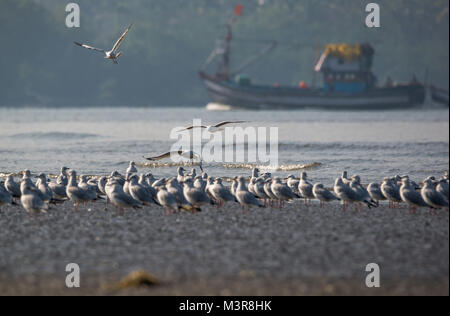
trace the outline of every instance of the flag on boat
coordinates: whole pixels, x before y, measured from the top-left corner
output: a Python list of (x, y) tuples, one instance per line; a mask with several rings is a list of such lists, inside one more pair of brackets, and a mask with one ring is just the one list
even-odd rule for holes
[(234, 12), (235, 16), (242, 16), (243, 12), (243, 5), (239, 4), (237, 5), (236, 6)]

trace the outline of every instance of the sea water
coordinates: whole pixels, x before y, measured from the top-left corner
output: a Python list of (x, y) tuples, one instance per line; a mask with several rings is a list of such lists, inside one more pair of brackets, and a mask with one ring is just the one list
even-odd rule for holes
[(97, 175), (110, 174), (114, 169), (124, 174), (130, 160), (138, 162), (140, 172), (151, 172), (158, 177), (175, 175), (176, 165), (159, 164), (151, 167), (139, 164), (145, 162), (142, 156), (151, 156), (169, 151), (175, 140), (169, 137), (173, 128), (192, 125), (193, 119), (201, 119), (205, 125), (227, 120), (244, 120), (249, 122), (245, 126), (278, 127), (278, 143), (279, 167), (273, 167), (266, 164), (226, 165), (219, 163), (208, 163), (203, 166), (208, 174), (217, 177), (228, 177), (238, 175), (250, 175), (251, 165), (259, 165), (263, 169), (284, 177), (292, 173), (298, 177), (301, 167), (309, 166), (308, 172), (312, 180), (330, 186), (343, 170), (348, 170), (349, 174), (359, 174), (365, 183), (381, 180), (384, 176), (409, 174), (414, 180), (421, 180), (429, 175), (439, 176), (449, 169), (449, 109), (423, 109), (396, 111), (327, 111), (300, 110), (296, 111), (235, 111), (215, 112), (193, 107), (152, 107), (147, 108), (123, 107), (119, 108), (0, 108), (0, 174), (17, 173), (27, 168), (34, 174), (42, 172), (53, 175), (57, 173), (62, 165), (77, 170), (79, 174)]

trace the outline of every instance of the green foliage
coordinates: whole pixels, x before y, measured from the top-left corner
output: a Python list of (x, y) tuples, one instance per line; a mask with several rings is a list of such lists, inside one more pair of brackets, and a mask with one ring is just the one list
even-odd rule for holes
[[(66, 106), (107, 105), (204, 105), (208, 98), (197, 75), (198, 69), (214, 47), (217, 36), (223, 33), (223, 26), (231, 16), (235, 5), (240, 2), (244, 5), (244, 14), (234, 26), (232, 61), (235, 66), (265, 46), (256, 40), (277, 40), (280, 44), (276, 50), (246, 71), (255, 83), (275, 83), (297, 85), (300, 80), (312, 81), (315, 50), (329, 42), (371, 42), (376, 50), (374, 70), (381, 82), (388, 76), (401, 81), (408, 81), (414, 73), (421, 79), (428, 68), (433, 84), (444, 87), (449, 85), (449, 56), (448, 43), (449, 35), (448, 0), (378, 0), (381, 7), (381, 29), (369, 29), (365, 27), (365, 2), (352, 0), (265, 0), (264, 5), (259, 5), (258, 0), (237, 1), (233, 0), (137, 0), (123, 1), (101, 0), (78, 0), (81, 10), (81, 29), (69, 29), (65, 27), (65, 2), (58, 0), (1, 0), (0, 5), (0, 36), (2, 40), (0, 64), (0, 105), (22, 105), (33, 104)], [(73, 45), (72, 41), (82, 41), (98, 47), (109, 48), (130, 22), (136, 23), (122, 45), (123, 54), (117, 66), (103, 59), (101, 54), (81, 49)]]

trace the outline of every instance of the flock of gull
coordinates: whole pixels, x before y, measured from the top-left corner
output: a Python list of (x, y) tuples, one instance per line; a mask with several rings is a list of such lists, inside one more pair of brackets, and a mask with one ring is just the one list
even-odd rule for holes
[(311, 205), (311, 200), (320, 200), (320, 207), (329, 202), (340, 201), (344, 211), (352, 204), (356, 210), (361, 211), (361, 207), (365, 205), (370, 208), (379, 206), (380, 201), (388, 201), (390, 208), (398, 207), (400, 203), (406, 203), (413, 214), (419, 208), (429, 208), (431, 213), (442, 208), (449, 210), (449, 177), (448, 172), (440, 179), (430, 176), (418, 185), (407, 176), (397, 176), (383, 179), (382, 184), (372, 183), (364, 187), (358, 174), (349, 178), (345, 171), (335, 180), (334, 187), (330, 190), (320, 183), (311, 184), (305, 171), (301, 172), (299, 180), (293, 174), (286, 178), (274, 177), (269, 173), (260, 173), (259, 168), (254, 168), (250, 178), (241, 176), (233, 178), (231, 186), (224, 185), (221, 178), (214, 178), (203, 172), (199, 175), (194, 168), (189, 174), (182, 166), (177, 169), (177, 176), (157, 179), (150, 173), (138, 174), (135, 162), (131, 162), (123, 177), (118, 171), (112, 172), (110, 176), (95, 177), (77, 176), (76, 171), (63, 167), (55, 182), (49, 181), (46, 175), (41, 173), (37, 177), (37, 181), (33, 182), (30, 170), (22, 171), (22, 178), (17, 183), (12, 174), (0, 183), (0, 207), (5, 204), (16, 205), (20, 203), (25, 210), (36, 217), (41, 212), (47, 212), (52, 204), (59, 204), (69, 200), (74, 203), (74, 210), (78, 212), (79, 206), (100, 200), (105, 200), (105, 211), (111, 203), (123, 215), (126, 208), (161, 207), (167, 215), (180, 211), (199, 212), (203, 206), (214, 205), (219, 209), (229, 202), (239, 204), (243, 212), (253, 207), (264, 207), (283, 208), (286, 203), (292, 203), (301, 198), (307, 206)]

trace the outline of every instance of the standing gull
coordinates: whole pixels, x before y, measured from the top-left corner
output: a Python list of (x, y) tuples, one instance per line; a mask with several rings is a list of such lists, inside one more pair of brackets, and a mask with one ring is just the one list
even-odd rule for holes
[(14, 177), (11, 175), (9, 175), (6, 179), (4, 186), (7, 191), (11, 194), (13, 198), (20, 198), (21, 194), (20, 185), (16, 182), (14, 181)]
[(372, 204), (370, 205), (376, 207), (378, 206), (377, 202), (373, 199), (371, 197), (367, 189), (362, 186), (360, 176), (356, 175), (352, 177), (352, 182), (356, 183), (354, 185), (354, 186), (356, 190), (363, 200), (366, 200), (370, 202)]
[(189, 178), (185, 180), (183, 191), (185, 197), (188, 202), (195, 207), (198, 208), (206, 204), (212, 204), (211, 200), (208, 196), (204, 190), (196, 188), (193, 185), (193, 179)]
[(379, 206), (379, 201), (385, 201), (386, 199), (382, 192), (379, 184), (377, 183), (370, 183), (367, 188), (367, 190), (371, 198), (376, 201), (377, 206)]
[(305, 200), (305, 204), (308, 205), (310, 200), (315, 198), (314, 194), (313, 193), (313, 186), (307, 179), (307, 174), (304, 170), (301, 174), (300, 180), (298, 188), (299, 191)]
[(347, 185), (349, 185), (351, 181), (352, 180), (348, 178), (348, 173), (347, 171), (343, 171), (341, 177), (343, 183)]
[(77, 42), (73, 42), (77, 45), (81, 47), (100, 52), (104, 54), (106, 56), (103, 58), (112, 60), (114, 64), (118, 64), (117, 60), (122, 54), (122, 52), (117, 52), (118, 49), (120, 45), (132, 26), (132, 24), (131, 24), (120, 37), (116, 42), (111, 50), (107, 51), (103, 49), (96, 48), (88, 45)]
[(361, 203), (362, 203), (366, 204), (369, 208), (377, 206), (375, 202), (376, 201), (371, 201), (371, 199), (368, 193), (360, 184), (358, 180), (354, 179), (353, 179), (350, 184), (350, 188), (354, 193), (353, 200), (358, 203), (354, 206), (360, 211), (359, 207)]
[(381, 190), (383, 194), (389, 201), (389, 207), (395, 207), (395, 203), (401, 203), (402, 201), (400, 194), (399, 189), (397, 185), (392, 178), (384, 178), (382, 183), (381, 186)]
[(300, 197), (292, 191), (286, 184), (282, 183), (281, 179), (279, 177), (275, 177), (272, 182), (271, 189), (272, 192), (279, 201), (280, 203), (279, 202), (280, 209), (283, 207), (285, 202), (289, 201)]
[(56, 198), (61, 199), (67, 198), (66, 187), (67, 184), (50, 182), (48, 185), (51, 190)]
[(252, 177), (250, 180), (249, 185), (248, 183), (248, 188), (249, 192), (250, 192), (255, 195), (256, 195), (256, 193), (254, 187), (256, 184), (257, 178)]
[(89, 189), (81, 188), (78, 186), (76, 177), (76, 172), (72, 170), (72, 171), (69, 172), (69, 180), (68, 184), (66, 188), (67, 197), (74, 203), (74, 210), (78, 212), (78, 208), (81, 203), (86, 203), (92, 200), (92, 193), (87, 190)]
[(98, 192), (97, 193), (98, 188), (97, 184), (93, 185), (94, 184), (89, 184), (86, 176), (85, 175), (81, 175), (80, 178), (80, 183), (77, 185), (88, 193), (88, 197), (89, 201), (93, 201), (97, 200), (97, 196)]
[(443, 208), (449, 208), (449, 203), (445, 198), (443, 195), (436, 191), (436, 190), (431, 180), (427, 179), (428, 180), (425, 180), (423, 188), (421, 190), (421, 195), (423, 199), (430, 207), (438, 209)]
[(147, 188), (143, 186), (138, 183), (139, 179), (138, 175), (132, 174), (129, 181), (129, 185), (128, 189), (130, 194), (134, 199), (139, 201), (145, 205), (148, 206), (154, 203), (155, 203), (150, 193)]
[(423, 200), (422, 196), (416, 191), (412, 185), (410, 180), (407, 178), (403, 178), (402, 180), (402, 184), (400, 188), (400, 195), (402, 199), (409, 207), (411, 213), (415, 213), (418, 206), (419, 207), (428, 207), (427, 203)]
[(153, 185), (156, 181), (156, 179), (151, 172), (145, 174), (145, 178), (148, 185), (152, 187)]
[(236, 197), (238, 201), (241, 205), (242, 206), (242, 210), (243, 212), (245, 208), (249, 209), (250, 207), (257, 206), (262, 208), (265, 207), (261, 202), (257, 200), (255, 196), (251, 193), (248, 190), (245, 184), (245, 180), (244, 177), (239, 177), (238, 180), (238, 186), (236, 192)]
[(264, 189), (264, 184), (265, 186), (264, 179), (261, 177), (260, 176), (257, 180), (255, 185), (254, 186), (254, 190), (257, 197), (264, 200), (264, 205), (266, 205), (267, 204), (267, 200), (270, 200), (270, 198), (266, 193)]
[(107, 182), (107, 178), (105, 176), (101, 176), (98, 180), (97, 184), (98, 188), (102, 195), (106, 195), (106, 192), (105, 187)]
[(156, 201), (157, 195), (157, 190), (151, 186), (148, 180), (148, 176), (146, 174), (142, 174), (139, 176), (139, 180), (138, 182), (141, 186), (145, 187), (153, 200)]
[(130, 173), (126, 173), (125, 180), (125, 184), (124, 182), (123, 189), (124, 193), (130, 195), (129, 189), (130, 183), (131, 174)]
[(39, 213), (48, 211), (48, 204), (44, 202), (29, 184), (26, 180), (21, 183), (21, 203), (27, 212), (33, 214), (35, 218)]
[(137, 167), (136, 169), (136, 165), (134, 161), (130, 161), (129, 166), (126, 171), (126, 174), (133, 174), (138, 172)]
[(211, 191), (212, 188), (214, 184), (215, 179), (212, 177), (208, 177), (207, 181), (206, 179), (207, 184), (205, 188), (205, 191), (208, 196), (212, 201), (216, 202), (216, 200)]
[(36, 186), (42, 194), (42, 199), (43, 197), (44, 202), (49, 203), (53, 200), (53, 193), (51, 189), (49, 187), (47, 182), (47, 178), (45, 174), (43, 173), (42, 173), (38, 175), (38, 181), (36, 182)]
[[(180, 208), (188, 210), (192, 210), (192, 206), (186, 199), (184, 195), (182, 186), (181, 186), (176, 178), (171, 178), (168, 182), (165, 187), (168, 193), (172, 194), (175, 199), (178, 206)], [(165, 196), (165, 193), (160, 193), (164, 195), (159, 198), (158, 197), (158, 201), (163, 202), (167, 205), (165, 206), (170, 206), (170, 200), (166, 200), (168, 197)], [(197, 209), (196, 211), (202, 211), (198, 209)], [(163, 203), (162, 206), (164, 206)]]
[(13, 203), (13, 198), (11, 194), (6, 190), (2, 184), (1, 182), (0, 185), (0, 209), (1, 207), (1, 206), (6, 204), (8, 205), (12, 205)]
[(320, 207), (323, 208), (325, 202), (337, 201), (341, 200), (338, 198), (328, 190), (320, 183), (316, 183), (313, 187), (313, 193), (316, 198), (320, 201)]
[(61, 185), (67, 186), (68, 182), (68, 178), (67, 171), (70, 169), (68, 168), (63, 166), (61, 169), (59, 176), (57, 178), (56, 183), (59, 184), (63, 184)]
[(111, 178), (115, 178), (120, 185), (123, 186), (125, 184), (125, 180), (123, 176), (117, 171), (113, 171), (110, 176)]
[(225, 187), (222, 183), (222, 179), (219, 178), (214, 180), (214, 185), (209, 189), (212, 195), (217, 202), (220, 207), (224, 205), (225, 203), (229, 202), (233, 202), (237, 201), (236, 199), (229, 190), (229, 189)]
[(152, 187), (155, 189), (159, 189), (161, 187), (165, 186), (167, 181), (166, 178), (163, 178), (159, 179), (153, 182)]
[(272, 191), (272, 188), (271, 190), (273, 180), (270, 178), (269, 178), (265, 180), (264, 187), (264, 191), (269, 198), (269, 205), (272, 206), (274, 201), (276, 202), (277, 200), (277, 198)]
[(231, 187), (231, 192), (234, 196), (236, 195), (236, 191), (238, 186), (238, 177), (236, 176), (235, 178), (234, 176)]
[(334, 192), (339, 199), (341, 199), (344, 212), (347, 208), (347, 204), (356, 202), (356, 193), (346, 184), (344, 182), (342, 177), (340, 177), (335, 180), (334, 188)]
[(142, 203), (129, 195), (125, 194), (122, 187), (116, 179), (110, 178), (107, 185), (109, 187), (107, 191), (108, 197), (113, 205), (119, 208), (120, 215), (124, 215), (124, 209), (129, 208), (141, 208)]
[(205, 190), (208, 183), (206, 181), (205, 182), (201, 176), (196, 176), (194, 179), (194, 187), (200, 189), (204, 191)]
[(441, 179), (438, 184), (436, 188), (437, 192), (438, 192), (443, 195), (446, 199), (448, 202), (449, 200), (449, 187), (448, 180), (444, 179)]
[(300, 184), (299, 180), (296, 179), (294, 175), (289, 175), (287, 178), (287, 184), (288, 186), (292, 191), (296, 193), (300, 193), (299, 190), (299, 184)]
[(181, 166), (177, 168), (177, 179), (178, 183), (182, 183), (184, 181), (185, 177), (184, 173), (186, 170), (182, 167)]
[(167, 212), (169, 215), (172, 211), (174, 213), (178, 211), (178, 203), (176, 198), (175, 195), (169, 192), (166, 187), (162, 187), (157, 194), (157, 198), (160, 204)]

